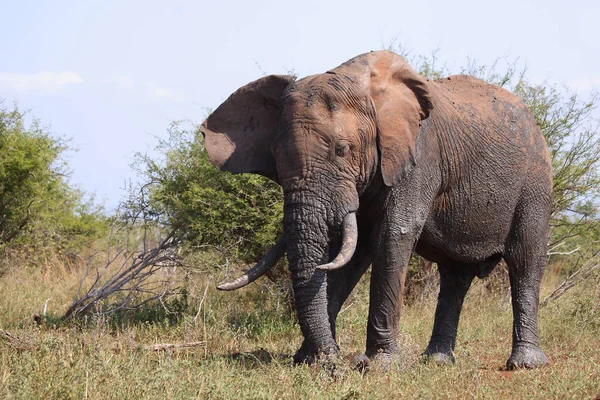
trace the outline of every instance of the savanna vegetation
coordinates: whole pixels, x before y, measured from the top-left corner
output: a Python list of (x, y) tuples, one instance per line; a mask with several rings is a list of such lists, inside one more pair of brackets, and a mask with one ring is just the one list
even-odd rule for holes
[[(50, 135), (43, 125), (4, 103), (0, 111), (0, 362), (0, 397), (5, 398), (396, 398), (593, 398), (600, 393), (600, 128), (592, 114), (599, 101), (597, 94), (584, 98), (564, 87), (531, 84), (515, 64), (484, 66), (471, 62), (461, 71), (450, 71), (433, 56), (414, 56), (404, 53), (414, 67), (432, 79), (458, 72), (470, 73), (513, 91), (529, 105), (545, 135), (554, 160), (554, 208), (548, 265), (542, 287), (540, 317), (541, 346), (550, 358), (549, 366), (533, 371), (504, 371), (504, 364), (510, 352), (512, 316), (507, 271), (501, 264), (489, 278), (476, 281), (468, 294), (461, 319), (454, 367), (438, 367), (417, 362), (431, 332), (437, 290), (436, 269), (415, 257), (409, 271), (408, 293), (401, 321), (402, 364), (386, 374), (362, 374), (349, 368), (349, 362), (341, 360), (334, 370), (317, 366), (291, 367), (291, 357), (302, 340), (295, 318), (284, 261), (270, 276), (234, 293), (216, 291), (218, 281), (236, 275), (262, 256), (281, 231), (282, 198), (279, 186), (261, 177), (221, 173), (210, 165), (195, 123), (175, 122), (157, 147), (159, 158), (139, 153), (133, 166), (142, 183), (132, 189), (117, 212), (110, 216), (68, 183), (68, 169), (62, 157), (70, 142)], [(338, 340), (346, 359), (364, 348), (369, 276), (368, 272), (339, 314)]]
[[(69, 142), (62, 138), (52, 137), (39, 121), (33, 119), (27, 124), (27, 115), (15, 106), (9, 108), (0, 99), (0, 254), (4, 260), (14, 258), (35, 268), (48, 264), (50, 259), (56, 259), (58, 264), (68, 263), (71, 259), (79, 257), (93, 240), (105, 234), (107, 225), (101, 208), (96, 205), (80, 191), (68, 184), (68, 167), (63, 158), (65, 151), (69, 149)], [(0, 268), (0, 274), (7, 268), (9, 263), (3, 262)]]

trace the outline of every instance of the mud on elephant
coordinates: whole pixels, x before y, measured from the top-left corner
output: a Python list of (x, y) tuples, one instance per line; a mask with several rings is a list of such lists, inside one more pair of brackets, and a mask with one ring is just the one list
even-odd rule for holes
[(424, 354), (442, 362), (452, 362), (458, 323), (464, 298), (474, 277), (485, 277), (503, 257), (509, 268), (514, 322), (512, 351), (506, 365), (510, 368), (534, 368), (548, 362), (539, 345), (537, 317), (540, 282), (545, 264), (552, 196), (551, 163), (546, 143), (528, 107), (511, 93), (468, 76), (454, 76), (430, 82), (415, 72), (402, 57), (386, 50), (362, 54), (327, 72), (297, 80), (293, 76), (269, 75), (241, 87), (213, 112), (201, 126), (206, 149), (213, 164), (228, 172), (261, 174), (281, 184), (284, 194), (284, 234), (268, 254), (249, 273), (219, 287), (228, 290), (239, 288), (259, 277), (287, 251), (298, 318), (305, 341), (294, 357), (295, 363), (312, 362), (317, 354), (339, 354), (336, 338), (336, 317), (342, 305), (367, 268), (372, 265), (365, 359), (388, 365), (398, 352), (397, 335), (407, 265), (413, 251), (438, 264), (441, 282), (432, 336)]

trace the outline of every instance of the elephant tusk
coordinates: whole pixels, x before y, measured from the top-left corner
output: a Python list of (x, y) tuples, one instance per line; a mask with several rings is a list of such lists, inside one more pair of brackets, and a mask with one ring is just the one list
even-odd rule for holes
[(356, 214), (354, 213), (348, 213), (344, 219), (343, 224), (342, 240), (343, 242), (340, 251), (334, 260), (326, 264), (317, 266), (318, 269), (330, 271), (341, 268), (349, 262), (353, 256), (356, 249), (358, 236), (358, 232)]
[(217, 289), (227, 291), (238, 289), (251, 283), (260, 277), (275, 265), (284, 254), (286, 250), (286, 241), (285, 236), (283, 233), (274, 245), (256, 265), (239, 277), (231, 281), (223, 283), (217, 286)]

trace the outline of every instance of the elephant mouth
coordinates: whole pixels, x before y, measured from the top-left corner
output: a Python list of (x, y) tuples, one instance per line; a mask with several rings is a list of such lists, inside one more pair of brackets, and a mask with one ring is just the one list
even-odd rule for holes
[[(248, 285), (263, 275), (274, 266), (285, 253), (286, 249), (286, 239), (285, 234), (282, 234), (274, 245), (256, 265), (246, 272), (233, 280), (222, 283), (216, 287), (220, 290), (229, 291), (238, 289)], [(321, 270), (330, 271), (340, 269), (349, 262), (352, 258), (356, 249), (358, 238), (358, 230), (356, 212), (350, 212), (344, 218), (342, 224), (342, 243), (339, 251), (337, 255), (331, 262), (317, 266), (316, 268)]]
[(330, 271), (339, 269), (346, 265), (352, 258), (356, 249), (358, 238), (358, 230), (356, 214), (354, 211), (345, 215), (342, 225), (342, 244), (339, 252), (335, 258), (331, 262), (317, 266), (316, 268), (321, 270)]

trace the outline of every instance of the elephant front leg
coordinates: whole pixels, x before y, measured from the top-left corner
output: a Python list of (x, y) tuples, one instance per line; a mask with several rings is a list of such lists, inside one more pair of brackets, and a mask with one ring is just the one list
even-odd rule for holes
[[(359, 242), (357, 248), (353, 257), (347, 265), (340, 269), (326, 272), (327, 311), (332, 338), (335, 345), (321, 345), (321, 348), (326, 349), (320, 354), (329, 355), (336, 355), (340, 352), (336, 340), (336, 322), (339, 311), (351, 292), (369, 267), (371, 260), (369, 249), (364, 240)], [(296, 353), (294, 357), (294, 363), (299, 364), (304, 363), (311, 364), (315, 362), (318, 356), (315, 350), (314, 340), (309, 339), (305, 339), (301, 347)]]
[(385, 235), (386, 240), (381, 242), (374, 251), (375, 256), (371, 277), (369, 313), (367, 331), (366, 355), (372, 363), (375, 362), (377, 369), (388, 370), (399, 353), (398, 342), (398, 327), (403, 297), (406, 273), (414, 242), (413, 238)]
[(306, 363), (313, 364), (319, 356), (323, 355), (327, 356), (339, 354), (339, 348), (333, 336), (330, 328), (327, 310), (327, 293), (326, 274), (324, 271), (314, 271), (312, 278), (308, 281), (301, 284), (297, 284), (297, 279), (294, 283), (294, 292), (296, 311), (304, 340), (300, 348), (293, 357), (293, 361), (295, 365)]

